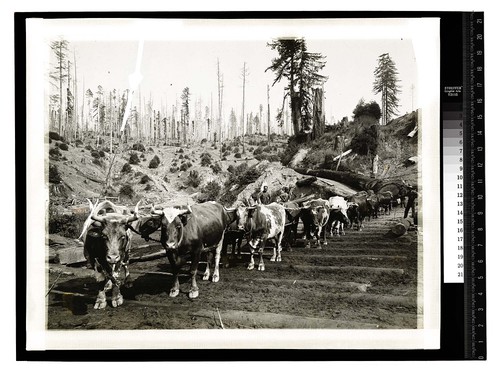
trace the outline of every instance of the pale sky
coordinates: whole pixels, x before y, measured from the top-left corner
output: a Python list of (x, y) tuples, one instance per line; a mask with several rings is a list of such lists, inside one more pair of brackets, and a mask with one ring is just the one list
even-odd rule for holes
[[(76, 55), (79, 91), (89, 88), (95, 92), (99, 83), (106, 90), (115, 88), (121, 91), (129, 87), (129, 75), (134, 72), (137, 60), (139, 40), (144, 41), (140, 71), (142, 75), (140, 86), (141, 96), (148, 98), (152, 96), (156, 110), (166, 101), (169, 107), (178, 99), (184, 87), (190, 87), (192, 105), (201, 98), (202, 108), (209, 106), (212, 94), (214, 117), (217, 109), (217, 58), (224, 78), (223, 102), (225, 119), (229, 115), (231, 108), (235, 109), (239, 120), (242, 108), (242, 69), (245, 62), (249, 73), (246, 82), (245, 113), (258, 112), (261, 103), (266, 115), (267, 101), (266, 85), (270, 86), (271, 119), (275, 117), (277, 108), (281, 106), (285, 81), (272, 87), (274, 75), (271, 71), (265, 72), (276, 52), (265, 45), (274, 38), (291, 35), (305, 37), (309, 52), (319, 52), (326, 57), (326, 65), (321, 73), (329, 77), (325, 84), (325, 108), (327, 122), (331, 121), (332, 115), (337, 122), (344, 116), (352, 117), (352, 111), (362, 97), (366, 101), (376, 100), (380, 105), (380, 95), (375, 96), (372, 90), (378, 55), (389, 53), (398, 68), (401, 89), (399, 113), (403, 114), (417, 108), (418, 66), (414, 49), (415, 25), (406, 20), (387, 20), (318, 20), (292, 23), (288, 20), (233, 20), (211, 21), (207, 23), (176, 21), (167, 25), (149, 20), (140, 25), (106, 20), (90, 25), (88, 21), (70, 20), (50, 20), (46, 29), (47, 42), (62, 36), (70, 42), (70, 48)], [(133, 103), (137, 105), (137, 94)], [(194, 105), (190, 111), (194, 115)]]

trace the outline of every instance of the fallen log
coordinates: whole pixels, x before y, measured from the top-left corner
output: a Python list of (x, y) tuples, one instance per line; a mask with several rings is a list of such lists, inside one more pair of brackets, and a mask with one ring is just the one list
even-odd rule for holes
[(371, 285), (365, 283), (355, 282), (346, 282), (318, 280), (291, 279), (258, 278), (252, 279), (248, 278), (243, 280), (249, 283), (262, 283), (266, 284), (273, 283), (277, 283), (289, 287), (293, 285), (300, 285), (323, 286), (337, 289), (349, 289), (360, 290), (364, 287), (370, 287)]
[(398, 223), (397, 223), (386, 233), (386, 237), (393, 238), (401, 237), (402, 235), (406, 234), (408, 230), (412, 225), (412, 221), (409, 219), (400, 219)]
[(313, 194), (311, 194), (306, 196), (298, 198), (297, 198), (291, 201), (287, 202), (288, 203), (295, 203), (299, 204), (315, 198), (317, 197)]
[(318, 179), (314, 176), (310, 177), (308, 177), (297, 180), (296, 185), (296, 186), (300, 187), (309, 186), (317, 180)]
[(346, 271), (359, 271), (378, 274), (385, 273), (389, 273), (404, 274), (404, 270), (397, 268), (388, 268), (372, 267), (350, 266), (325, 266), (303, 265), (293, 265), (292, 268), (302, 271), (316, 271), (323, 272)]
[(167, 251), (163, 250), (161, 251), (149, 254), (142, 255), (137, 257), (132, 257), (128, 260), (130, 264), (140, 262), (148, 261), (158, 259), (165, 257), (166, 257), (166, 252)]
[(352, 149), (350, 149), (337, 156), (333, 158), (333, 161), (335, 161), (342, 158), (342, 157), (346, 156), (352, 152)]
[(91, 176), (88, 174), (84, 173), (79, 170), (76, 170), (77, 173), (82, 176), (91, 181), (95, 182), (99, 184), (104, 184), (105, 182), (105, 181), (100, 179), (96, 177)]
[[(231, 323), (235, 323), (239, 326), (243, 326), (251, 328), (258, 328), (262, 327), (269, 328), (289, 328), (312, 329), (375, 329), (380, 327), (376, 324), (319, 318), (307, 317), (294, 315), (257, 312), (234, 310), (228, 310), (224, 311), (220, 311), (222, 321), (231, 328)], [(207, 310), (189, 312), (189, 316), (213, 319), (214, 313)]]
[(63, 248), (55, 249), (55, 254), (53, 259), (51, 256), (53, 252), (49, 252), (49, 262), (58, 263), (62, 265), (78, 264), (86, 262), (86, 259), (84, 255), (83, 246), (72, 246)]
[(325, 178), (339, 182), (340, 182), (354, 189), (359, 190), (365, 190), (366, 184), (373, 180), (372, 178), (353, 173), (341, 171), (336, 171), (323, 169), (319, 169), (315, 170), (303, 168), (294, 168), (295, 171), (300, 174), (312, 176)]

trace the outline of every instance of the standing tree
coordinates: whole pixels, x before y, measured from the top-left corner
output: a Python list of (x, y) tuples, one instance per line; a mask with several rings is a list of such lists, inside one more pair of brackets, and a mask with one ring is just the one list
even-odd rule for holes
[(258, 133), (261, 134), (262, 132), (261, 125), (262, 127), (262, 120), (263, 106), (261, 103), (259, 106), (259, 118)]
[[(89, 127), (88, 120), (89, 118), (92, 119), (92, 115), (93, 97), (93, 92), (90, 90), (92, 89), (87, 89), (85, 93), (85, 97), (87, 100), (87, 110), (85, 126), (86, 124), (86, 129), (87, 131)], [(95, 125), (94, 127), (94, 132), (95, 130)]]
[(187, 141), (187, 132), (189, 125), (189, 100), (190, 94), (189, 87), (185, 87), (182, 92), (181, 96), (182, 102), (182, 109), (181, 114), (182, 112), (183, 128), (183, 142), (186, 143)]
[(276, 77), (273, 83), (273, 86), (283, 78), (288, 79), (288, 84), (285, 90), (282, 106), (277, 116), (278, 123), (282, 122), (286, 98), (290, 97), (291, 116), (295, 135), (302, 134), (306, 134), (312, 132), (312, 108), (313, 98), (312, 89), (321, 85), (326, 81), (327, 77), (320, 74), (319, 73), (325, 65), (324, 56), (319, 53), (314, 53), (308, 52), (306, 43), (303, 38), (290, 38), (286, 39), (276, 39), (266, 45), (277, 51), (279, 56), (272, 60), (271, 66), (266, 69), (274, 72)]
[(230, 132), (229, 138), (231, 139), (236, 138), (237, 132), (237, 120), (234, 108), (231, 108), (231, 110), (229, 120), (229, 134)]
[(373, 90), (375, 94), (381, 93), (382, 97), (381, 99), (382, 107), (381, 109), (382, 113), (382, 125), (386, 125), (393, 115), (397, 114), (398, 102), (399, 102), (398, 95), (401, 92), (398, 84), (399, 80), (397, 78), (398, 72), (394, 62), (391, 58), (388, 53), (386, 53), (379, 56), (378, 61), (378, 65), (374, 71), (375, 79), (373, 86)]
[(71, 91), (71, 63), (69, 59), (67, 62), (67, 76), (66, 99), (66, 111), (65, 109), (66, 115), (65, 120), (64, 137), (69, 140), (69, 136), (72, 132), (67, 129), (73, 126), (74, 112), (74, 97)]
[(243, 89), (242, 110), (242, 152), (244, 155), (245, 151), (245, 87), (246, 79), (249, 74), (248, 70), (246, 66), (246, 62), (244, 62), (244, 65), (242, 71)]
[(54, 70), (49, 73), (52, 85), (58, 89), (58, 94), (54, 94), (52, 97), (52, 100), (57, 100), (59, 105), (58, 114), (58, 131), (61, 135), (63, 125), (62, 120), (63, 96), (63, 85), (66, 81), (68, 76), (68, 68), (65, 64), (69, 50), (68, 48), (69, 42), (63, 39), (59, 39), (61, 40), (51, 42), (50, 47), (54, 53), (56, 59), (56, 63), (54, 65)]
[(256, 113), (253, 119), (253, 122), (254, 134), (259, 134), (260, 132), (260, 122), (259, 117)]
[[(219, 58), (218, 60), (217, 58), (217, 70), (218, 92), (218, 108), (217, 129), (215, 134), (217, 134), (218, 134), (219, 140), (220, 143), (222, 138), (221, 136), (222, 134), (222, 120), (223, 98), (223, 94), (224, 88), (223, 79), (223, 75), (220, 70)], [(214, 143), (218, 142), (217, 141), (217, 136), (215, 135), (214, 138)]]
[(93, 100), (92, 109), (93, 110), (92, 115), (94, 121), (95, 127), (95, 131), (97, 135), (97, 145), (99, 145), (99, 137), (101, 133), (101, 128), (103, 126), (105, 119), (105, 106), (103, 103), (103, 96), (104, 94), (102, 86), (99, 85), (97, 90), (96, 95)]

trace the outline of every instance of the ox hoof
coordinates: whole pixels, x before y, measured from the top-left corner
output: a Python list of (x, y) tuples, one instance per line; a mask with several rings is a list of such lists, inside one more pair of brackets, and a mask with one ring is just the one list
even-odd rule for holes
[(259, 264), (258, 269), (258, 271), (265, 271), (265, 265), (263, 264)]
[(210, 276), (209, 273), (206, 273), (204, 274), (202, 279), (205, 281), (209, 280)]
[(171, 289), (169, 295), (171, 297), (175, 297), (179, 294), (179, 290)]
[(199, 291), (197, 290), (191, 290), (189, 293), (189, 297), (190, 299), (194, 299), (198, 297), (199, 293)]
[(324, 240), (323, 245), (327, 245), (327, 241), (325, 241)]
[(212, 278), (212, 282), (218, 282), (219, 280), (219, 275), (215, 274), (213, 274)]
[(275, 262), (276, 260), (276, 256), (273, 255), (270, 259), (271, 262)]
[(104, 309), (107, 305), (106, 300), (102, 300), (98, 299), (98, 301), (97, 299), (94, 305), (94, 309)]
[(309, 244), (308, 243), (305, 247), (309, 249), (310, 247), (311, 249), (311, 245)]
[(113, 307), (117, 307), (123, 304), (123, 297), (121, 294), (113, 298), (111, 302)]
[(249, 270), (253, 270), (254, 268), (254, 264), (249, 264), (247, 268)]
[(281, 256), (279, 256), (276, 258), (276, 262), (281, 262), (282, 258), (281, 260)]

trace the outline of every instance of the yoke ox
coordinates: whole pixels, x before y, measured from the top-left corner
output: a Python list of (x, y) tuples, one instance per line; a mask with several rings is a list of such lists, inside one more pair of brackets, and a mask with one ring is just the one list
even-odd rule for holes
[[(215, 265), (212, 277), (213, 282), (219, 281), (219, 265), (224, 233), (229, 224), (237, 218), (237, 209), (228, 209), (216, 202), (210, 201), (184, 208), (174, 207), (168, 207), (161, 210), (152, 209), (152, 215), (141, 218), (139, 228), (142, 237), (145, 238), (161, 227), (161, 237), (160, 241), (165, 249), (170, 263), (173, 269), (174, 283), (170, 291), (170, 297), (176, 297), (179, 293), (179, 284), (178, 275), (181, 267), (190, 259), (191, 286), (189, 292), (189, 298), (193, 299), (199, 296), (199, 289), (196, 282), (196, 276), (201, 254), (215, 247)], [(210, 277), (210, 265), (212, 258), (212, 254), (210, 250), (207, 255), (207, 267), (202, 279), (207, 281)]]
[(310, 240), (316, 237), (317, 245), (321, 248), (321, 243), (320, 238), (323, 237), (323, 244), (327, 245), (326, 236), (326, 227), (329, 217), (329, 204), (327, 200), (323, 199), (315, 199), (304, 203), (301, 213), (301, 219), (304, 225), (304, 230), (307, 242), (305, 247), (310, 248)]
[(297, 230), (301, 212), (301, 208), (298, 203), (294, 202), (286, 202), (282, 203), (285, 208), (286, 217), (285, 226), (285, 231), (283, 239), (284, 243), (285, 249), (291, 251), (291, 246), (295, 244), (295, 242), (297, 235)]
[(347, 215), (350, 222), (349, 227), (350, 228), (352, 228), (354, 224), (359, 231), (360, 224), (359, 219), (360, 216), (359, 211), (359, 206), (357, 203), (351, 202), (347, 202), (348, 209), (347, 210)]
[(374, 218), (378, 218), (378, 213), (380, 205), (379, 198), (377, 194), (372, 190), (367, 190), (367, 198), (366, 198), (368, 206), (369, 214), (369, 219)]
[(372, 209), (367, 200), (368, 196), (368, 193), (364, 191), (352, 195), (348, 200), (348, 216), (352, 224), (357, 224), (357, 230), (361, 231), (364, 226), (363, 222), (365, 218), (370, 216)]
[(264, 271), (265, 267), (263, 259), (263, 253), (266, 242), (270, 239), (274, 240), (275, 244), (273, 248), (273, 255), (269, 261), (281, 262), (281, 243), (284, 235), (286, 218), (285, 207), (277, 203), (272, 203), (268, 205), (258, 205), (250, 207), (238, 207), (239, 228), (245, 231), (250, 249), (250, 262), (247, 268), (250, 270), (254, 269), (255, 265), (253, 257), (257, 247), (260, 257), (258, 268), (259, 271)]
[(349, 225), (349, 219), (347, 215), (348, 206), (347, 205), (347, 201), (343, 197), (337, 196), (333, 196), (335, 197), (330, 197), (328, 201), (330, 206), (330, 211), (327, 228), (331, 229), (330, 230), (330, 234), (332, 237), (335, 235), (339, 236), (341, 234), (345, 236), (344, 225)]
[(123, 304), (123, 298), (120, 292), (120, 273), (122, 266), (125, 272), (124, 283), (129, 276), (128, 265), (132, 236), (130, 223), (138, 219), (137, 214), (139, 202), (137, 204), (133, 214), (125, 207), (116, 205), (109, 201), (93, 204), (89, 201), (91, 213), (85, 223), (80, 237), (84, 242), (84, 256), (96, 273), (96, 279), (99, 284), (99, 291), (94, 305), (94, 309), (102, 309), (106, 307), (106, 291), (112, 290), (111, 304), (114, 308)]
[(390, 215), (392, 208), (393, 196), (391, 192), (389, 191), (385, 191), (385, 192), (377, 194), (379, 202), (380, 208), (383, 209), (385, 214), (389, 213)]
[(241, 259), (241, 246), (242, 242), (245, 232), (242, 230), (238, 229), (238, 221), (233, 221), (227, 228), (224, 235), (223, 246), (222, 251), (223, 263), (226, 268), (229, 266), (227, 251), (228, 246), (231, 245), (231, 255), (230, 259), (234, 259), (235, 251), (237, 251), (237, 255), (238, 259)]
[[(389, 182), (380, 186), (377, 193), (382, 194), (386, 192), (390, 192), (393, 197), (393, 204), (395, 201), (397, 205), (405, 206), (405, 200), (410, 190), (410, 186), (403, 182)], [(394, 203), (393, 206), (394, 208)]]

